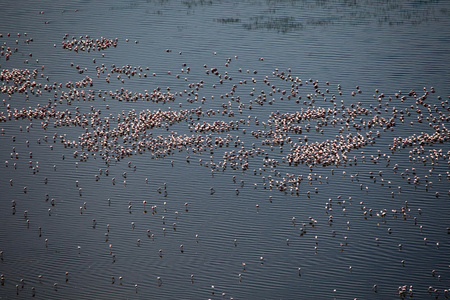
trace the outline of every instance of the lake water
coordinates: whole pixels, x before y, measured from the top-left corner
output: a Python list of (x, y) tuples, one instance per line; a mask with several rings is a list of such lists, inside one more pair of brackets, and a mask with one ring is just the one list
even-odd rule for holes
[[(450, 94), (450, 3), (446, 1), (152, 1), (16, 1), (2, 4), (0, 15), (1, 72), (0, 199), (1, 299), (31, 298), (50, 299), (265, 299), (444, 299), (450, 296), (450, 228), (448, 102)], [(96, 48), (82, 48), (86, 41)]]

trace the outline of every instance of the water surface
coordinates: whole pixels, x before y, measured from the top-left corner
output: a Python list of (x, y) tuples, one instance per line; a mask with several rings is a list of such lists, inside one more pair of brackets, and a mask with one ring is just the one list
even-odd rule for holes
[[(382, 299), (401, 298), (399, 287), (405, 289), (404, 297), (445, 299), (444, 289), (450, 289), (448, 175), (448, 98), (450, 94), (449, 29), (449, 4), (444, 1), (115, 1), (101, 4), (87, 1), (35, 2), (15, 1), (3, 5), (0, 14), (1, 71), (37, 70), (35, 81), (43, 87), (1, 94), (0, 187), (0, 241), (2, 282), (0, 298), (85, 299), (97, 298), (220, 299)], [(179, 138), (200, 137), (201, 151), (187, 143), (168, 153), (167, 146), (155, 149), (150, 142), (140, 154), (126, 132), (112, 144), (112, 149), (133, 149), (129, 156), (82, 146), (87, 133), (112, 132), (130, 117), (144, 113), (155, 117), (159, 113), (185, 113), (186, 119), (139, 131), (135, 142), (160, 140), (169, 144)], [(287, 162), (297, 147), (350, 137), (364, 136), (368, 143), (347, 153), (347, 161), (312, 165), (306, 158), (295, 165)], [(337, 113), (324, 118), (313, 118), (290, 124), (303, 127), (301, 133), (277, 127), (276, 121), (296, 112), (317, 112), (323, 109)], [(118, 43), (101, 51), (70, 51), (62, 47), (64, 42), (103, 38)], [(391, 150), (395, 138), (437, 133), (442, 136), (442, 142), (408, 145)], [(49, 105), (57, 112), (65, 112), (64, 117), (14, 118), (13, 109), (30, 111)], [(176, 95), (164, 102), (127, 99), (111, 95), (150, 94), (159, 87), (160, 92)], [(195, 131), (196, 127), (217, 122), (231, 124), (230, 131)], [(362, 126), (377, 116), (386, 120), (392, 117), (396, 109), (395, 125)], [(64, 125), (59, 121), (74, 120), (76, 115), (87, 120), (86, 126)], [(67, 87), (89, 76), (93, 86)], [(137, 72), (133, 75), (113, 72), (114, 67)], [(350, 115), (354, 109), (367, 109), (368, 114)], [(15, 87), (12, 81), (1, 80), (2, 88)], [(298, 190), (289, 181), (289, 176), (299, 180)], [(72, 97), (73, 90), (86, 96)], [(98, 147), (100, 140), (90, 139)], [(96, 118), (102, 123), (89, 123)]]

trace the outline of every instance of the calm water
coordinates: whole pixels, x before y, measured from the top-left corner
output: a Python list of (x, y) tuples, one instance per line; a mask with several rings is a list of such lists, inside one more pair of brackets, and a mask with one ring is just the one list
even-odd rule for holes
[[(448, 1), (110, 1), (106, 4), (87, 1), (18, 1), (3, 3), (0, 15), (1, 68), (3, 75), (15, 69), (37, 71), (34, 81), (42, 87), (24, 86), (24, 93), (12, 88), (23, 86), (2, 77), (0, 155), (0, 247), (1, 299), (31, 298), (54, 299), (392, 299), (400, 298), (398, 287), (405, 287), (404, 297), (445, 299), (445, 290), (450, 288), (450, 234), (448, 116), (450, 89), (450, 5)], [(310, 166), (306, 160), (318, 152), (309, 153), (298, 165), (287, 163), (297, 147), (350, 137), (364, 136), (367, 144), (349, 151), (345, 162)], [(65, 42), (103, 38), (118, 42), (116, 46), (99, 51), (70, 51), (62, 47)], [(147, 113), (150, 117), (180, 112), (187, 117), (175, 123), (165, 119), (144, 131), (126, 120)], [(438, 133), (442, 142), (409, 145), (391, 151), (395, 138)], [(330, 109), (328, 117), (313, 117), (285, 125), (302, 126), (302, 133), (283, 128), (282, 117), (299, 112), (317, 112)], [(161, 92), (175, 95), (166, 101), (125, 100), (125, 93), (151, 93), (159, 87)], [(34, 111), (50, 104), (59, 117), (49, 114), (42, 118), (14, 118), (14, 110)], [(187, 142), (167, 153), (168, 145), (187, 137), (197, 137), (202, 149)], [(367, 121), (391, 119), (395, 110), (395, 126), (382, 124), (367, 128)], [(136, 132), (134, 141), (126, 131), (114, 142), (111, 135), (119, 128)], [(194, 129), (221, 121), (223, 131)], [(93, 86), (75, 87), (65, 85), (82, 80), (88, 76)], [(93, 136), (103, 130), (109, 151)], [(135, 151), (123, 157), (112, 151), (120, 148)], [(88, 133), (90, 143), (100, 149), (81, 147)], [(289, 177), (300, 179), (298, 186), (288, 182)], [(136, 147), (139, 142), (145, 143), (140, 154)], [(136, 73), (115, 72), (114, 67)], [(322, 159), (337, 157), (328, 152)]]

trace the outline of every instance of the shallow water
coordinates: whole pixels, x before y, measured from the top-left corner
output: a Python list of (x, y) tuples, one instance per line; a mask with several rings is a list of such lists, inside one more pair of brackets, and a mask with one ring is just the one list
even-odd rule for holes
[[(450, 288), (448, 132), (443, 129), (444, 143), (425, 144), (420, 156), (428, 159), (424, 164), (413, 151), (418, 144), (391, 151), (394, 138), (437, 132), (429, 124), (434, 116), (441, 129), (448, 126), (448, 100), (450, 93), (450, 63), (447, 52), (450, 43), (449, 4), (444, 1), (223, 1), (110, 1), (106, 4), (84, 2), (16, 1), (3, 5), (0, 14), (1, 71), (17, 69), (39, 70), (35, 81), (44, 84), (62, 83), (61, 89), (27, 89), (27, 93), (1, 94), (0, 177), (0, 241), (2, 281), (0, 299), (33, 297), (45, 299), (106, 299), (143, 298), (172, 299), (354, 299), (389, 299), (399, 297), (398, 287), (407, 285), (406, 297), (421, 298), (445, 298), (444, 290)], [(119, 158), (112, 152), (92, 151), (79, 145), (82, 134), (95, 132), (98, 125), (61, 126), (53, 116), (40, 119), (8, 119), (8, 113), (15, 109), (33, 110), (50, 102), (56, 111), (70, 111), (72, 117), (97, 112), (103, 126), (108, 118), (111, 130), (118, 128), (117, 115), (150, 111), (187, 111), (188, 119), (139, 132), (141, 142), (160, 136), (167, 143), (178, 137), (189, 136), (232, 138), (228, 146), (204, 147), (200, 154), (190, 145), (168, 152), (146, 149), (143, 153)], [(349, 135), (363, 134), (370, 143), (348, 153), (348, 161), (326, 166), (290, 165), (286, 162), (296, 143), (304, 146)], [(322, 108), (335, 110), (324, 125), (316, 119), (299, 121), (303, 133), (281, 131), (287, 141), (282, 147), (262, 142), (274, 137), (275, 120), (283, 114)], [(100, 51), (67, 51), (61, 43), (87, 37), (117, 39), (117, 46)], [(119, 100), (109, 95), (123, 89), (133, 93), (150, 93), (159, 86), (162, 92), (176, 93), (174, 101), (163, 102)], [(377, 115), (388, 120), (394, 107), (405, 114), (404, 123), (396, 116), (394, 127), (355, 128)], [(89, 75), (94, 85), (74, 89), (84, 93), (95, 92), (92, 98), (65, 99), (66, 83), (80, 81)], [(194, 132), (193, 127), (217, 121), (236, 122), (240, 127), (226, 132)], [(225, 153), (262, 149), (262, 151), (223, 166)], [(298, 191), (278, 188), (288, 173), (302, 178)], [(347, 129), (344, 109), (365, 108), (371, 113), (350, 119)], [(133, 77), (112, 72), (112, 65), (139, 67)], [(432, 163), (428, 150), (441, 149), (444, 154)], [(121, 137), (113, 147), (134, 148)], [(302, 85), (281, 78), (289, 74), (302, 80)], [(429, 110), (420, 101), (426, 87)], [(424, 115), (422, 124), (417, 121), (417, 107)], [(259, 106), (256, 99), (263, 94), (268, 98)], [(2, 87), (14, 87), (14, 83), (1, 80)], [(221, 76), (205, 74), (216, 67)], [(299, 93), (288, 99), (292, 85)], [(259, 130), (263, 136), (256, 138), (251, 133)], [(202, 108), (199, 117), (190, 110)], [(411, 89), (417, 93), (416, 99), (408, 94)], [(6, 61), (8, 46), (13, 51)], [(341, 118), (333, 125), (332, 117)], [(241, 169), (248, 160), (248, 170)], [(420, 184), (412, 183), (416, 175)]]

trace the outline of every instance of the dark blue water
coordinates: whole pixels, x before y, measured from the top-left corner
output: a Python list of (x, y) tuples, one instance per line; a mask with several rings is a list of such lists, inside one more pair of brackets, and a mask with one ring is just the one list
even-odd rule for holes
[[(34, 81), (42, 87), (24, 86), (1, 80), (0, 190), (0, 248), (2, 252), (0, 298), (82, 299), (141, 298), (174, 299), (339, 299), (446, 298), (445, 290), (450, 288), (448, 103), (450, 93), (449, 4), (445, 1), (111, 1), (103, 4), (86, 1), (52, 2), (17, 1), (3, 4), (0, 14), (1, 71), (6, 75), (14, 69), (36, 71)], [(338, 156), (327, 147), (318, 164), (311, 159), (320, 152), (311, 145), (333, 141), (349, 147), (348, 138), (363, 137), (366, 142)], [(101, 51), (70, 51), (62, 47), (64, 42), (103, 38), (118, 44)], [(434, 135), (435, 141), (391, 149), (395, 139)], [(307, 111), (315, 113), (330, 110), (328, 116), (283, 123), (284, 117)], [(151, 94), (154, 90), (175, 96), (165, 101), (150, 101), (132, 95)], [(21, 110), (28, 114), (47, 106), (56, 113), (22, 119)], [(147, 128), (140, 116), (172, 116)], [(297, 165), (287, 163), (292, 154), (303, 154), (313, 148)], [(88, 75), (93, 85), (74, 87), (66, 84), (83, 80)], [(222, 130), (204, 129), (215, 122), (222, 122)], [(382, 122), (369, 128), (366, 123), (373, 119)], [(282, 125), (302, 127), (301, 133)], [(185, 116), (174, 123), (172, 114)], [(120, 155), (117, 150), (130, 151), (128, 155)]]

